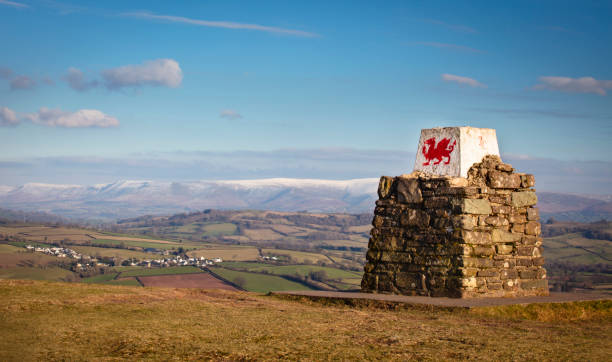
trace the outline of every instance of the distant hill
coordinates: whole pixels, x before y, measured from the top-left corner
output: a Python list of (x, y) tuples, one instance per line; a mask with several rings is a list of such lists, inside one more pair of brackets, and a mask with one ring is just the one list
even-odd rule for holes
[(545, 220), (551, 217), (557, 220), (564, 221), (593, 222), (603, 219), (608, 220), (612, 220), (612, 201), (607, 197), (596, 198), (593, 196), (583, 196), (570, 194), (543, 192), (538, 192), (538, 206), (543, 219)]
[(62, 223), (67, 223), (70, 221), (65, 218), (60, 216), (38, 211), (26, 211), (12, 210), (4, 209), (0, 208), (0, 223), (8, 222), (37, 223), (43, 224)]
[[(295, 179), (275, 178), (252, 180), (171, 182), (157, 181), (124, 181), (88, 186), (31, 183), (16, 187), (0, 186), (0, 207), (24, 211), (39, 211), (71, 218), (108, 221), (145, 215), (164, 215), (208, 209), (230, 209), (239, 210), (252, 209), (294, 212), (298, 211), (321, 212), (368, 213), (372, 211), (377, 195), (378, 178), (370, 178), (346, 180)], [(612, 220), (612, 196), (590, 196), (560, 193), (538, 192), (540, 209), (544, 220), (551, 217), (560, 220), (587, 222), (603, 219)]]

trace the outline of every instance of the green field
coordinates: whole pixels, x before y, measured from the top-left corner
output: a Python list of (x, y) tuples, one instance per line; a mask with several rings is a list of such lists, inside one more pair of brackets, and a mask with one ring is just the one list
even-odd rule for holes
[(188, 256), (199, 257), (204, 257), (210, 259), (219, 257), (226, 261), (230, 260), (234, 261), (257, 260), (259, 257), (259, 251), (254, 247), (248, 246), (244, 247), (240, 246), (217, 246), (199, 249), (188, 252)]
[(105, 273), (107, 274), (102, 274), (90, 277), (84, 278), (83, 277), (82, 282), (87, 283), (102, 283), (107, 282), (114, 279), (118, 274), (119, 273)]
[(89, 255), (94, 257), (98, 256), (107, 257), (117, 257), (123, 259), (128, 259), (132, 258), (139, 259), (155, 259), (160, 257), (160, 254), (147, 253), (143, 252), (136, 251), (124, 249), (108, 248), (93, 247), (87, 246), (70, 246), (70, 248), (80, 253), (85, 255)]
[(296, 282), (290, 281), (279, 276), (259, 274), (238, 271), (227, 269), (220, 267), (210, 268), (214, 273), (229, 281), (236, 283), (237, 278), (242, 278), (244, 281), (243, 288), (249, 291), (255, 292), (266, 293), (272, 291), (295, 290), (307, 290), (311, 289), (304, 285)]
[(609, 263), (612, 259), (612, 242), (607, 240), (588, 239), (584, 237), (579, 233), (567, 234), (554, 237), (545, 238), (543, 244), (543, 254), (547, 261), (564, 262), (570, 262), (578, 264), (588, 264)]
[(203, 227), (205, 236), (212, 236), (231, 235), (235, 234), (237, 229), (236, 225), (229, 223), (217, 223), (213, 224), (208, 224)]
[(232, 269), (239, 269), (253, 272), (254, 271), (259, 272), (266, 271), (271, 274), (280, 275), (299, 275), (303, 277), (308, 275), (310, 272), (323, 271), (327, 274), (328, 278), (334, 279), (361, 278), (361, 273), (343, 270), (329, 267), (325, 267), (314, 265), (274, 265), (261, 263), (239, 262), (224, 262), (221, 267)]
[(177, 267), (155, 268), (151, 268), (131, 270), (126, 270), (121, 272), (120, 277), (146, 276), (163, 275), (184, 274), (199, 273), (204, 271), (196, 267), (192, 266), (175, 266)]
[(291, 257), (292, 261), (299, 263), (304, 263), (305, 261), (316, 262), (320, 261), (328, 263), (331, 263), (330, 259), (324, 255), (317, 253), (297, 251), (292, 250), (276, 249), (262, 249), (262, 253), (265, 255), (276, 256), (283, 255), (287, 255)]
[[(91, 241), (92, 244), (100, 244), (112, 246), (118, 246), (122, 245), (135, 247), (146, 248), (153, 248), (163, 250), (177, 249), (179, 247), (189, 248), (189, 245), (180, 243), (173, 243), (171, 244), (165, 243), (145, 242), (139, 241), (119, 240), (105, 239), (96, 239)], [(195, 247), (194, 244), (190, 246)]]

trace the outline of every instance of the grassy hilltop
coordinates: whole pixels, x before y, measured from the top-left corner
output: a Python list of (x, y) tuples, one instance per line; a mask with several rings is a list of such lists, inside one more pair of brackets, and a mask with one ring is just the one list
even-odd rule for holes
[(0, 280), (0, 361), (20, 360), (103, 359), (123, 360), (142, 359), (166, 360), (171, 359), (199, 359), (262, 360), (275, 358), (316, 360), (327, 359), (391, 359), (402, 360), (413, 358), (430, 360), (453, 359), (522, 360), (607, 360), (612, 350), (612, 302), (588, 302), (559, 305), (538, 305), (446, 311), (423, 308), (408, 308), (393, 310), (381, 308), (353, 307), (286, 300), (244, 292), (209, 291), (193, 289), (137, 288), (130, 287), (36, 281)]

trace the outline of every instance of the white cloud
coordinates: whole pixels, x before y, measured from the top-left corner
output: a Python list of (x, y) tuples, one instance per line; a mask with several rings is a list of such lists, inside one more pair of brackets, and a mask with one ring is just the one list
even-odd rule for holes
[(63, 78), (69, 85), (73, 89), (79, 91), (86, 91), (97, 86), (98, 82), (94, 80), (86, 81), (84, 75), (82, 71), (73, 67), (69, 67), (66, 74)]
[(243, 118), (243, 116), (235, 110), (228, 109), (226, 110), (221, 111), (220, 116), (222, 118), (228, 119), (230, 120), (234, 120)]
[(38, 112), (25, 115), (25, 118), (37, 124), (53, 127), (80, 128), (89, 127), (99, 127), (103, 128), (110, 127), (115, 127), (119, 125), (119, 121), (114, 117), (108, 115), (98, 110), (90, 109), (82, 109), (74, 112), (64, 111), (57, 109), (50, 109), (43, 106)]
[(488, 87), (486, 85), (481, 83), (474, 79), (466, 77), (449, 74), (442, 74), (441, 76), (442, 80), (446, 81), (447, 82), (454, 82), (463, 85), (467, 85), (471, 87), (479, 87), (484, 88)]
[(576, 78), (552, 76), (543, 76), (538, 78), (541, 83), (534, 86), (535, 89), (545, 89), (573, 93), (593, 93), (603, 96), (607, 94), (606, 89), (612, 89), (612, 80), (598, 80), (592, 77), (586, 77)]
[(19, 8), (28, 8), (29, 6), (25, 4), (17, 2), (6, 0), (0, 0), (0, 4), (14, 7)]
[(259, 25), (257, 24), (240, 23), (225, 21), (213, 21), (194, 19), (180, 16), (162, 15), (158, 15), (147, 12), (132, 12), (123, 14), (121, 15), (126, 16), (154, 20), (159, 20), (180, 23), (184, 23), (198, 26), (222, 28), (233, 29), (240, 29), (260, 31), (281, 34), (305, 37), (315, 37), (319, 36), (318, 34), (304, 31)]
[(20, 121), (17, 117), (16, 113), (12, 110), (7, 107), (0, 107), (0, 126), (10, 126), (17, 125)]
[(36, 81), (31, 78), (27, 76), (17, 76), (10, 82), (10, 86), (11, 90), (17, 90), (22, 89), (26, 90), (29, 89), (33, 89), (36, 85)]
[(146, 85), (155, 86), (177, 87), (181, 84), (183, 77), (182, 71), (178, 62), (172, 59), (158, 59), (147, 61), (140, 65), (128, 65), (102, 71), (102, 76), (104, 79), (106, 87), (110, 89), (119, 89), (125, 87), (138, 87)]

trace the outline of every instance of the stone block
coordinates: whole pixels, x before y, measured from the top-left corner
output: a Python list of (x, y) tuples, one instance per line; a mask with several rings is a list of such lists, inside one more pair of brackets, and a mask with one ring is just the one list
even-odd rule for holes
[(527, 221), (525, 214), (511, 214), (508, 218), (508, 220), (509, 222), (514, 224), (521, 223), (526, 223)]
[(375, 228), (379, 228), (383, 226), (384, 222), (384, 218), (382, 216), (378, 215), (375, 215), (373, 219), (372, 224)]
[(476, 277), (469, 277), (462, 279), (462, 285), (463, 287), (474, 288), (478, 287), (478, 282)]
[(500, 277), (502, 280), (507, 279), (515, 279), (518, 277), (518, 273), (516, 270), (510, 269), (506, 269), (508, 270), (502, 270), (500, 273)]
[(429, 225), (430, 217), (427, 213), (421, 210), (415, 209), (408, 209), (400, 215), (400, 224), (403, 226), (415, 226), (426, 227)]
[(491, 234), (487, 232), (469, 231), (463, 231), (462, 233), (462, 237), (465, 243), (470, 244), (490, 244), (492, 240), (491, 235)]
[(474, 268), (461, 268), (461, 274), (462, 276), (467, 278), (471, 277), (475, 277), (477, 275), (478, 269)]
[(511, 164), (501, 163), (496, 165), (496, 169), (500, 171), (507, 172), (513, 172), (514, 170)]
[(507, 214), (511, 214), (512, 211), (512, 207), (505, 205), (493, 205), (492, 203), (491, 207), (493, 215), (494, 214), (502, 214), (506, 215)]
[(511, 228), (512, 233), (524, 233), (525, 231), (525, 224), (513, 224)]
[(522, 270), (518, 272), (521, 279), (536, 279), (537, 277), (537, 271), (535, 270)]
[(485, 221), (488, 225), (495, 226), (502, 226), (509, 225), (508, 219), (504, 218), (506, 217), (498, 216), (490, 216), (486, 218)]
[(477, 272), (477, 276), (480, 277), (493, 277), (498, 278), (499, 276), (499, 271), (498, 271), (495, 269), (482, 269)]
[(530, 188), (535, 186), (535, 179), (534, 175), (530, 174), (524, 174), (526, 175), (521, 175), (521, 186), (524, 188)]
[(459, 215), (454, 217), (453, 218), (453, 224), (454, 228), (458, 229), (469, 230), (473, 230), (475, 226), (475, 221), (473, 216), (467, 215)]
[(497, 229), (494, 229), (491, 233), (491, 240), (496, 243), (507, 243), (516, 242), (520, 241), (522, 236), (519, 234), (512, 233), (505, 231)]
[(501, 204), (506, 205), (511, 205), (511, 199), (510, 195), (492, 195), (490, 196), (489, 197), (489, 201), (493, 203)]
[(473, 254), (477, 256), (491, 256), (495, 254), (495, 250), (493, 246), (474, 246), (473, 249)]
[(535, 221), (539, 220), (539, 210), (536, 208), (527, 208), (527, 219), (530, 221)]
[(537, 202), (537, 197), (535, 192), (529, 191), (523, 191), (521, 192), (512, 192), (511, 196), (512, 198), (512, 206), (516, 208), (535, 205)]
[(393, 177), (383, 176), (380, 179), (378, 189), (378, 195), (381, 200), (387, 199), (390, 196), (393, 182)]
[(398, 177), (396, 181), (397, 198), (400, 203), (421, 203), (423, 200), (422, 194), (419, 185), (419, 180), (416, 178), (408, 178)]
[(511, 245), (503, 244), (502, 244), (495, 245), (498, 254), (507, 255), (511, 254), (513, 250), (513, 246)]
[(499, 189), (513, 189), (521, 187), (521, 179), (519, 175), (515, 174), (510, 174), (502, 172), (496, 171), (489, 172), (487, 177), (488, 181), (487, 185), (492, 188)]
[(490, 268), (494, 267), (494, 263), (492, 259), (487, 258), (465, 257), (461, 260), (463, 261), (463, 265), (464, 267), (473, 268)]
[(532, 256), (534, 249), (534, 247), (530, 246), (521, 246), (517, 247), (517, 254), (520, 256)]
[(532, 266), (534, 262), (532, 259), (533, 258), (518, 258), (514, 261), (516, 261), (516, 265), (520, 267), (528, 267)]
[(430, 209), (434, 209), (445, 208), (449, 207), (449, 201), (448, 197), (444, 196), (437, 196), (435, 197), (427, 198), (424, 202), (424, 207)]
[(471, 214), (476, 214), (487, 215), (491, 214), (492, 210), (489, 201), (484, 199), (462, 199), (460, 205), (462, 213)]
[(541, 231), (541, 227), (539, 222), (533, 221), (529, 221), (525, 226), (525, 234), (530, 235), (540, 235)]
[(526, 245), (533, 246), (541, 244), (543, 238), (531, 235), (526, 235), (522, 237), (521, 242), (522, 244)]
[(397, 272), (395, 278), (395, 283), (398, 288), (407, 289), (416, 289), (420, 282), (420, 276), (418, 273), (402, 272)]
[(501, 281), (498, 282), (494, 281), (488, 281), (487, 279), (487, 288), (490, 290), (501, 290), (503, 286)]

